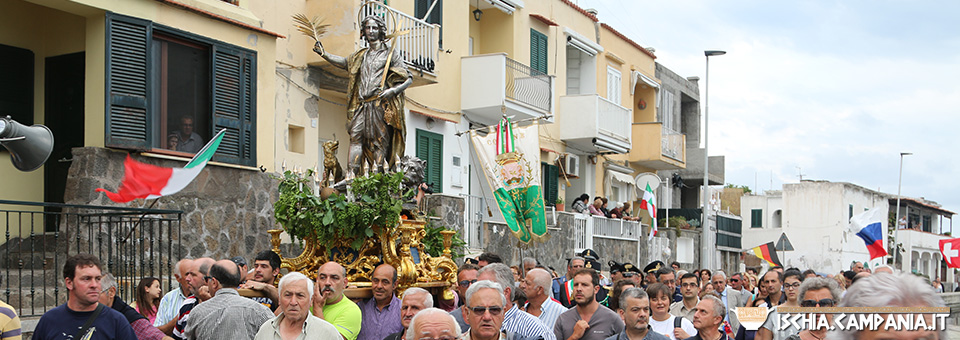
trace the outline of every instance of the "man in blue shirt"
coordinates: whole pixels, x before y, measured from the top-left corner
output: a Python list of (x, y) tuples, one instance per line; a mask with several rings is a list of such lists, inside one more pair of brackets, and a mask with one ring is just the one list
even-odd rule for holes
[[(66, 303), (48, 311), (41, 317), (34, 331), (33, 340), (51, 340), (82, 339), (86, 340), (107, 339), (136, 340), (137, 338), (132, 328), (124, 316), (111, 308), (99, 304), (102, 274), (100, 261), (94, 256), (87, 254), (77, 254), (67, 259), (63, 271), (65, 285), (68, 291), (68, 298)], [(85, 324), (90, 325), (84, 329)]]

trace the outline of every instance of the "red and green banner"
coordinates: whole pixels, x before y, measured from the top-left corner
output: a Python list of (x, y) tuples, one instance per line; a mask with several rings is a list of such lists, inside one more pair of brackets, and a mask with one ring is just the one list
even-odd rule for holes
[(547, 232), (541, 176), (539, 138), (539, 129), (536, 123), (526, 127), (519, 127), (505, 118), (493, 129), (493, 133), (482, 136), (474, 132), (470, 133), (481, 166), (508, 227), (523, 246), (534, 240), (544, 240)]

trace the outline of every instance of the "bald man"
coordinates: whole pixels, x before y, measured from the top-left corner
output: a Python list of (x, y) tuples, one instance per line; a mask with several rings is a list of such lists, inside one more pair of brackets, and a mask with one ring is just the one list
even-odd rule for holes
[(344, 340), (356, 340), (361, 330), (362, 314), (359, 306), (345, 297), (343, 292), (347, 285), (346, 271), (344, 267), (335, 262), (327, 262), (318, 269), (313, 302), (313, 314), (318, 317), (327, 321), (334, 325)]
[(210, 277), (205, 284), (213, 296), (209, 299), (198, 305), (192, 311), (184, 333), (187, 339), (243, 339), (252, 340), (262, 324), (274, 316), (268, 307), (239, 295), (236, 290), (242, 278), (239, 267), (232, 260), (220, 260), (213, 264), (210, 270)]

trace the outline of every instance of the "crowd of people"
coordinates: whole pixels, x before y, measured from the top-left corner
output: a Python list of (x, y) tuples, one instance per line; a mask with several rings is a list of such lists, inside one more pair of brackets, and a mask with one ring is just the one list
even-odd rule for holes
[[(241, 339), (448, 340), (529, 339), (558, 340), (648, 340), (680, 339), (729, 340), (734, 339), (789, 340), (858, 339), (882, 336), (899, 339), (905, 334), (885, 334), (891, 330), (830, 331), (825, 327), (813, 329), (782, 327), (777, 323), (778, 307), (941, 307), (946, 306), (932, 285), (920, 277), (881, 266), (871, 271), (858, 262), (839, 275), (821, 275), (814, 271), (775, 267), (759, 275), (755, 270), (728, 274), (720, 270), (699, 269), (687, 271), (680, 264), (655, 261), (641, 269), (630, 263), (608, 262), (604, 271), (594, 250), (587, 250), (569, 259), (563, 276), (532, 258), (524, 258), (519, 265), (507, 266), (497, 254), (485, 253), (460, 265), (452, 300), (419, 287), (408, 287), (398, 296), (398, 270), (389, 264), (379, 264), (371, 274), (371, 297), (354, 301), (346, 296), (347, 271), (340, 263), (328, 262), (319, 267), (314, 281), (298, 271), (280, 274), (280, 257), (271, 251), (259, 252), (251, 269), (243, 258), (215, 260), (211, 258), (181, 259), (173, 268), (179, 287), (161, 296), (159, 279), (151, 276), (138, 281), (134, 303), (124, 302), (117, 294), (117, 279), (103, 271), (98, 258), (84, 253), (68, 257), (62, 271), (68, 294), (67, 303), (47, 311), (36, 325), (32, 339)], [(770, 316), (758, 330), (748, 330), (739, 323), (735, 309), (739, 307), (768, 307)], [(4, 339), (20, 339), (19, 321), (10, 306), (0, 303)], [(944, 330), (928, 330), (905, 337), (912, 339), (945, 339)]]
[(595, 197), (593, 201), (589, 201), (590, 196), (585, 193), (573, 200), (571, 207), (575, 212), (595, 216), (601, 216), (609, 218), (621, 219), (634, 221), (639, 220), (639, 217), (633, 216), (630, 202), (618, 202), (612, 209), (608, 208), (609, 202), (607, 198), (599, 196)]

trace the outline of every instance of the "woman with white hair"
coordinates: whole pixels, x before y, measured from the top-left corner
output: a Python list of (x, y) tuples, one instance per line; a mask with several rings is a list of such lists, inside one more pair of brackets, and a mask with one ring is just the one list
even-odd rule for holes
[[(945, 302), (924, 279), (909, 273), (899, 273), (893, 274), (881, 273), (862, 278), (848, 288), (838, 307), (946, 307)], [(858, 330), (835, 331), (827, 335), (829, 340), (880, 339), (947, 339), (946, 328), (938, 324), (936, 330), (887, 330), (882, 327), (875, 330)], [(932, 314), (926, 314), (928, 326), (932, 324)]]

